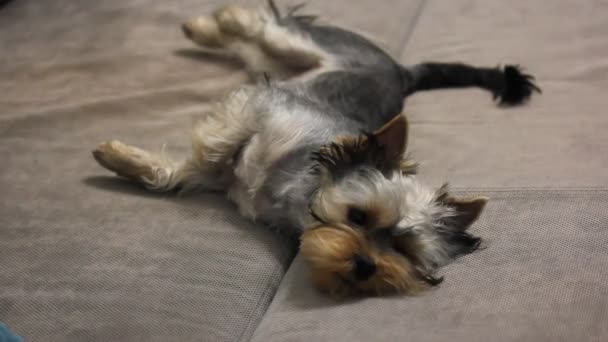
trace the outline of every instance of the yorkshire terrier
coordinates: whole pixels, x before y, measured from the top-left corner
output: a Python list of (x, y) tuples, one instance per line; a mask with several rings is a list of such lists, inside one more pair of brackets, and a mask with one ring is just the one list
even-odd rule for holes
[(533, 92), (540, 92), (532, 77), (516, 66), (481, 68), (458, 63), (424, 63), (403, 67), (380, 48), (362, 36), (340, 28), (318, 24), (315, 16), (300, 14), (301, 5), (282, 13), (270, 0), (268, 6), (255, 10), (233, 5), (220, 8), (210, 16), (191, 19), (181, 26), (185, 36), (201, 47), (226, 52), (239, 58), (256, 81), (235, 89), (193, 129), (192, 157), (180, 163), (116, 141), (101, 144), (92, 152), (99, 164), (121, 176), (140, 183), (150, 190), (163, 192), (198, 188), (226, 192), (244, 216), (267, 225), (295, 231), (300, 238), (300, 251), (310, 269), (315, 287), (334, 295), (403, 293), (416, 294), (437, 284), (443, 279), (435, 276), (437, 269), (457, 257), (477, 250), (481, 240), (466, 231), (480, 215), (488, 199), (481, 197), (462, 199), (451, 197), (446, 186), (436, 189), (429, 188), (416, 178), (417, 164), (406, 155), (408, 124), (402, 112), (404, 98), (417, 91), (472, 86), (488, 89), (500, 104), (511, 105), (525, 102)]

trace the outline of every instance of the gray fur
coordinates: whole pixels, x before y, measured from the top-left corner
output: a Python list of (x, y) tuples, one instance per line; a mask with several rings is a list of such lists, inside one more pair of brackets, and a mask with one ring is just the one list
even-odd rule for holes
[[(390, 236), (411, 235), (419, 242), (419, 255), (413, 256), (419, 268), (428, 274), (458, 255), (473, 252), (479, 245), (479, 240), (465, 231), (477, 216), (459, 228), (453, 224), (460, 217), (454, 206), (439, 200), (447, 191), (434, 191), (394, 164), (386, 171), (366, 160), (366, 165), (354, 165), (351, 160), (342, 159), (347, 165), (339, 178), (328, 177), (323, 166), (311, 157), (323, 147), (336, 142), (341, 137), (357, 137), (364, 133), (375, 132), (402, 112), (405, 97), (417, 91), (449, 87), (477, 86), (488, 90), (504, 104), (516, 104), (525, 101), (533, 91), (540, 91), (531, 78), (514, 65), (501, 68), (479, 68), (457, 63), (424, 63), (411, 67), (403, 67), (381, 49), (362, 36), (339, 28), (314, 24), (314, 17), (296, 14), (298, 6), (283, 17), (271, 0), (269, 12), (256, 12), (234, 5), (219, 9), (211, 17), (198, 17), (184, 24), (183, 29), (187, 37), (203, 47), (223, 49), (241, 58), (251, 75), (266, 73), (270, 80), (237, 88), (193, 130), (193, 157), (181, 164), (116, 141), (102, 144), (93, 153), (100, 164), (122, 176), (135, 180), (156, 191), (198, 187), (226, 191), (244, 216), (298, 234), (321, 223), (342, 224), (365, 228), (370, 243), (382, 251), (391, 250)], [(352, 208), (375, 213), (377, 226), (362, 226), (349, 216)], [(404, 139), (405, 121), (401, 121), (397, 139)], [(366, 155), (381, 156), (369, 143)], [(397, 140), (398, 145), (397, 154), (403, 152), (403, 140)], [(382, 236), (373, 236), (372, 229), (382, 232)]]
[[(275, 226), (305, 229), (303, 225), (311, 222), (308, 210), (310, 199), (314, 192), (320, 185), (319, 176), (310, 173), (314, 163), (311, 159), (311, 154), (340, 135), (356, 136), (364, 132), (375, 131), (401, 112), (403, 105), (403, 95), (405, 91), (399, 65), (383, 51), (361, 36), (338, 28), (301, 23), (292, 20), (287, 22), (289, 29), (310, 38), (321, 47), (328, 50), (336, 57), (340, 69), (319, 74), (309, 80), (302, 82), (297, 78), (257, 85), (268, 88), (257, 93), (254, 100), (256, 107), (254, 111), (276, 113), (283, 116), (297, 115), (308, 115), (313, 129), (308, 130), (306, 142), (284, 156), (269, 168), (267, 181), (263, 185), (257, 198), (259, 211), (258, 218), (265, 223)], [(283, 189), (289, 189), (286, 193)]]

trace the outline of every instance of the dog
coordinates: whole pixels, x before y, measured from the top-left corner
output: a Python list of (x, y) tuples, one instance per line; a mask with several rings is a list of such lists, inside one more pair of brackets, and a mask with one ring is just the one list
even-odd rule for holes
[(192, 136), (192, 156), (179, 164), (166, 157), (115, 141), (103, 143), (93, 151), (94, 158), (105, 168), (157, 192), (198, 189), (226, 192), (243, 216), (261, 223), (293, 232), (300, 237), (300, 251), (310, 270), (313, 284), (319, 289), (334, 296), (400, 294), (414, 295), (439, 284), (444, 279), (436, 276), (438, 269), (457, 257), (478, 250), (481, 240), (467, 230), (479, 218), (488, 198), (455, 198), (449, 194), (447, 184), (434, 190), (417, 179), (417, 164), (407, 154), (408, 121), (402, 113), (404, 98), (418, 91), (471, 86), (487, 89), (501, 105), (523, 104), (535, 92), (541, 92), (532, 77), (516, 66), (485, 68), (458, 63), (427, 62), (403, 67), (367, 38), (340, 28), (318, 24), (315, 16), (301, 14), (301, 6), (295, 6), (282, 13), (272, 0), (266, 6), (256, 10), (234, 5), (222, 7), (209, 16), (190, 19), (182, 25), (183, 34), (198, 46), (234, 55), (241, 60), (255, 82), (237, 87), (195, 126)]

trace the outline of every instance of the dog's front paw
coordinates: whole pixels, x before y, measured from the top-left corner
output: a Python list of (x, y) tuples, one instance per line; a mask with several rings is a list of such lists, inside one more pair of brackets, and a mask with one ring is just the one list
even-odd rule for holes
[(498, 91), (494, 93), (494, 97), (499, 99), (500, 105), (508, 105), (506, 106), (521, 104), (529, 99), (533, 92), (542, 93), (541, 89), (535, 84), (535, 77), (523, 72), (521, 67), (517, 65), (506, 65), (503, 71), (504, 79), (504, 86)]
[(124, 144), (118, 141), (109, 141), (101, 144), (92, 152), (93, 156), (100, 165), (120, 176), (133, 179), (152, 178), (153, 174), (153, 170), (154, 158), (147, 152), (135, 147)]

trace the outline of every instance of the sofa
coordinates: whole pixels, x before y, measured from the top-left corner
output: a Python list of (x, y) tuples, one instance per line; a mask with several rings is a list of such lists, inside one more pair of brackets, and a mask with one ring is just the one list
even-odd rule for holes
[[(314, 290), (297, 251), (297, 240), (243, 219), (223, 195), (210, 193), (152, 194), (138, 186), (113, 176), (97, 165), (89, 153), (101, 140), (116, 139), (155, 150), (165, 149), (182, 156), (189, 152), (188, 129), (227, 91), (247, 78), (237, 63), (200, 51), (183, 37), (178, 24), (191, 16), (209, 13), (226, 0), (152, 0), (59, 1), (11, 0), (0, 9), (0, 321), (27, 341), (239, 341), (266, 342), (301, 341), (608, 341), (608, 138), (608, 2), (599, 0), (506, 1), (496, 0), (311, 0), (306, 11), (320, 15), (322, 20), (371, 35), (402, 63), (425, 61), (460, 61), (478, 65), (519, 64), (535, 76), (544, 93), (521, 107), (501, 108), (482, 90), (466, 89), (419, 93), (408, 99), (405, 110), (410, 122), (410, 152), (421, 164), (420, 177), (435, 187), (448, 180), (455, 194), (489, 196), (488, 207), (471, 230), (484, 239), (485, 248), (440, 270), (446, 280), (439, 287), (420, 296), (394, 296), (335, 300)], [(258, 1), (235, 1), (254, 6)], [(280, 7), (296, 3), (280, 0)]]

